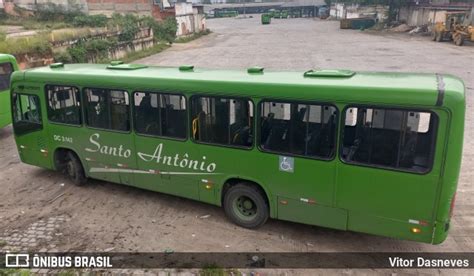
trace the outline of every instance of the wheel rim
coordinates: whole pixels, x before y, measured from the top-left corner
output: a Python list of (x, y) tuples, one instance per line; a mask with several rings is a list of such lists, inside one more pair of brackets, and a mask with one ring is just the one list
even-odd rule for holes
[(233, 208), (234, 212), (240, 219), (248, 221), (252, 220), (256, 217), (257, 213), (257, 206), (254, 201), (250, 198), (246, 196), (241, 196), (236, 198), (233, 202)]

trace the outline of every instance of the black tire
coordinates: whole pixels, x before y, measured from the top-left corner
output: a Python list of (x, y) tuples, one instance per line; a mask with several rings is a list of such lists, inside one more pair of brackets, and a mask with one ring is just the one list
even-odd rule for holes
[[(225, 193), (223, 205), (225, 213), (230, 220), (241, 227), (253, 229), (261, 226), (269, 219), (269, 207), (262, 192), (256, 187), (252, 185), (244, 183), (240, 183), (233, 186)], [(246, 205), (241, 201), (245, 198), (245, 203), (251, 202), (252, 207), (248, 209), (242, 206), (238, 207), (240, 201), (241, 205)]]
[(455, 45), (460, 46), (462, 46), (464, 42), (464, 40), (462, 36), (463, 35), (458, 35), (454, 37), (454, 41)]
[(68, 152), (66, 161), (65, 172), (66, 174), (69, 178), (75, 185), (80, 186), (84, 185), (86, 183), (87, 179), (85, 175), (83, 167), (79, 159), (74, 153), (70, 152)]

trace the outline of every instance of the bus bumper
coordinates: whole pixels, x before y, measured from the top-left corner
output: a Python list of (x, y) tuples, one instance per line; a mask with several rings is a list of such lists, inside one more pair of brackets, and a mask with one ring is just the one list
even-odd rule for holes
[(449, 230), (450, 226), (450, 222), (439, 222), (437, 221), (433, 230), (433, 235), (432, 244), (440, 244), (446, 240)]

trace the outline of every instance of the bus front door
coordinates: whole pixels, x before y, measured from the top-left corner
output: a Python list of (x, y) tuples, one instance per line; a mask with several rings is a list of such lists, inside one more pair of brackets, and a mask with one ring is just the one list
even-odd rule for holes
[(22, 161), (25, 163), (42, 167), (51, 168), (51, 162), (49, 156), (48, 157), (49, 146), (43, 130), (43, 118), (41, 110), (40, 98), (36, 94), (23, 93), (14, 93), (12, 98), (13, 98), (12, 106), (14, 122), (14, 131), (19, 154)]

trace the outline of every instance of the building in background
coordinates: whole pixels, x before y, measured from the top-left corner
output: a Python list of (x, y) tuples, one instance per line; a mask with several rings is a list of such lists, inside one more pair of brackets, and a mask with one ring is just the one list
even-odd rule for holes
[[(474, 10), (474, 0), (410, 0), (397, 11), (397, 21), (404, 22), (410, 26), (418, 26), (429, 25), (443, 20), (448, 12), (463, 12), (467, 13), (471, 24), (473, 24)], [(335, 19), (369, 18), (368, 17), (374, 18), (379, 22), (386, 22), (388, 18), (389, 6), (383, 5), (365, 5), (357, 4), (335, 3), (331, 5), (330, 16)]]
[(176, 20), (178, 24), (177, 36), (186, 36), (194, 33), (198, 33), (206, 30), (206, 20), (203, 7), (202, 5), (193, 5), (188, 2), (179, 2), (174, 4), (174, 8)]
[(463, 12), (468, 14), (468, 24), (474, 24), (474, 1), (435, 0), (420, 2), (414, 1), (410, 4), (399, 9), (398, 20), (405, 22), (410, 26), (415, 26), (430, 25), (439, 22), (444, 22), (447, 12)]
[(330, 11), (330, 16), (335, 19), (343, 19), (366, 18), (374, 18), (378, 22), (385, 22), (388, 20), (389, 6), (383, 5), (370, 5), (352, 4), (336, 3), (331, 6)]

